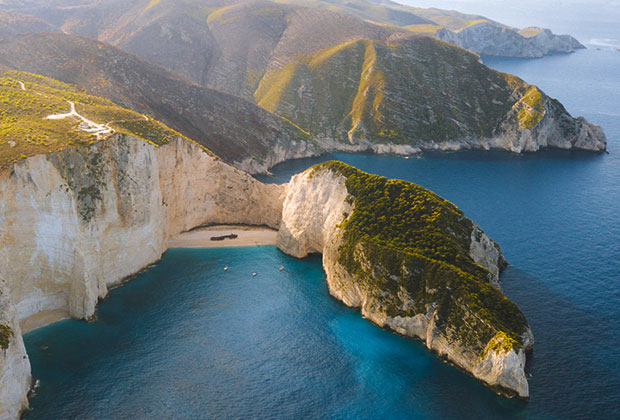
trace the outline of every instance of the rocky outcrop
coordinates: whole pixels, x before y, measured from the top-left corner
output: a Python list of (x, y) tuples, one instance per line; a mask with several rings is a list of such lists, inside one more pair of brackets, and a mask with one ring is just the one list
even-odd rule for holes
[(6, 325), (10, 331), (7, 348), (0, 350), (0, 384), (1, 418), (15, 418), (26, 402), (25, 396), (29, 387), (29, 366), (22, 341), (18, 321), (42, 312), (62, 310), (77, 318), (92, 318), (98, 300), (107, 294), (109, 288), (158, 260), (166, 249), (168, 237), (204, 224), (237, 223), (278, 227), (282, 208), (282, 187), (263, 184), (207, 153), (197, 144), (179, 138), (159, 148), (126, 135), (115, 135), (109, 139), (84, 148), (68, 149), (46, 155), (39, 155), (22, 160), (0, 175), (0, 274), (7, 282), (0, 284), (0, 327)]
[(270, 174), (269, 170), (277, 164), (288, 160), (302, 158), (317, 156), (328, 152), (330, 149), (316, 142), (301, 140), (297, 140), (279, 141), (276, 139), (269, 147), (269, 151), (265, 151), (262, 156), (254, 155), (231, 163), (236, 167), (251, 174)]
[[(424, 201), (425, 193), (406, 195), (413, 184), (374, 178), (353, 169), (327, 163), (293, 177), (287, 190), (277, 242), (279, 248), (286, 253), (301, 258), (312, 252), (321, 252), (330, 293), (348, 306), (359, 308), (363, 316), (380, 326), (423, 341), (428, 348), (504, 394), (528, 398), (529, 392), (525, 372), (525, 354), (533, 345), (532, 333), (523, 315), (499, 290), (498, 274), (505, 261), (498, 246), (479, 228), (456, 212), (452, 205), (430, 194)], [(371, 213), (384, 214), (378, 200), (391, 200), (379, 192), (366, 217), (364, 208), (369, 205), (368, 197), (379, 191), (393, 191), (398, 210), (388, 216), (399, 220), (398, 211), (405, 217), (429, 219), (424, 209), (432, 206), (438, 225), (448, 224), (454, 236), (463, 242), (468, 255), (455, 258), (455, 265), (449, 264), (454, 255), (432, 260), (424, 249), (407, 250), (403, 241), (394, 238), (395, 232), (382, 237), (382, 232), (374, 235), (360, 226), (369, 226), (372, 232), (374, 220)], [(359, 192), (360, 185), (379, 184), (375, 192)], [(408, 205), (397, 204), (406, 197), (414, 197)], [(495, 307), (480, 311), (487, 304)], [(355, 232), (346, 230), (353, 224)], [(403, 220), (395, 222), (399, 227)], [(424, 190), (415, 186), (415, 191)], [(413, 231), (404, 234), (416, 235)]]
[(484, 55), (526, 58), (537, 58), (556, 53), (570, 53), (585, 47), (574, 38), (568, 35), (555, 35), (549, 29), (527, 28), (520, 31), (488, 21), (484, 21), (467, 27), (457, 31), (452, 31), (443, 27), (435, 33), (435, 38)]

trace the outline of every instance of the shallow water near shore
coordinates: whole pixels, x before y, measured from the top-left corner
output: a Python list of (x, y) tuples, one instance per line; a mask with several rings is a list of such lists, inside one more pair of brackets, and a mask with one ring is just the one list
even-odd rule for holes
[(298, 260), (286, 256), (272, 246), (237, 248), (169, 250), (159, 264), (113, 292), (99, 307), (97, 322), (88, 323), (68, 319), (24, 335), (35, 378), (40, 380), (28, 419), (332, 418), (337, 419), (620, 419), (620, 145), (620, 52), (589, 50), (566, 56), (556, 56), (538, 60), (493, 59), (486, 62), (492, 67), (516, 73), (561, 100), (573, 115), (585, 115), (590, 121), (603, 125), (609, 140), (610, 155), (572, 152), (546, 152), (521, 156), (495, 152), (426, 154), (420, 158), (341, 154), (288, 162), (274, 168), (270, 181), (283, 182), (318, 161), (336, 158), (373, 173), (417, 182), (455, 203), (501, 245), (510, 265), (501, 276), (505, 293), (520, 306), (531, 323), (537, 343), (529, 364), (531, 400), (526, 402), (502, 399), (467, 375), (435, 358), (423, 345), (379, 329), (328, 295), (319, 257)]

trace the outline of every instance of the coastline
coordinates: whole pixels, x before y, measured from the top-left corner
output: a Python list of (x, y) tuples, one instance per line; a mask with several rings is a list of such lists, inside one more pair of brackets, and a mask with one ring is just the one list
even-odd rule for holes
[[(187, 231), (173, 237), (168, 240), (168, 249), (175, 248), (205, 248), (236, 247), (265, 245), (276, 245), (277, 230), (264, 227), (237, 225), (216, 225)], [(225, 240), (212, 241), (210, 237), (230, 235), (231, 233), (238, 236), (233, 239), (226, 238)]]

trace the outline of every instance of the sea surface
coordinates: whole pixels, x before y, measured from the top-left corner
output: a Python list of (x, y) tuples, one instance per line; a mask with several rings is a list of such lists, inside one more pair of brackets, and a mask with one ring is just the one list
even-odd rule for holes
[(501, 398), (472, 378), (437, 359), (423, 345), (379, 329), (329, 296), (319, 257), (298, 260), (286, 256), (271, 246), (239, 248), (169, 250), (157, 265), (112, 293), (99, 307), (95, 323), (66, 320), (24, 335), (35, 378), (39, 381), (28, 419), (453, 419), (620, 419), (620, 77), (620, 51), (593, 48), (571, 55), (554, 56), (538, 60), (484, 59), (490, 67), (517, 74), (562, 101), (569, 111), (602, 125), (608, 137), (610, 154), (547, 152), (520, 156), (496, 152), (472, 152), (425, 155), (419, 158), (342, 154), (289, 162), (276, 166), (271, 182), (282, 182), (320, 160), (339, 159), (372, 173), (414, 181), (454, 202), (500, 244), (510, 264), (501, 277), (505, 293), (519, 305), (531, 323), (536, 341), (529, 363), (531, 399), (527, 402)]

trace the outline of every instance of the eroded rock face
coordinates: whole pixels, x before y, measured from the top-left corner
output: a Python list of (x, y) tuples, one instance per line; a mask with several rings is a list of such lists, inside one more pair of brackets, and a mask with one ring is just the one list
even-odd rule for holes
[(30, 367), (21, 336), (19, 321), (43, 311), (62, 310), (77, 318), (93, 317), (97, 301), (106, 295), (110, 287), (158, 260), (166, 249), (168, 237), (200, 225), (219, 223), (237, 223), (278, 227), (282, 210), (283, 187), (263, 184), (241, 171), (206, 153), (196, 144), (180, 139), (159, 148), (123, 134), (115, 136), (89, 147), (36, 156), (22, 160), (0, 176), (0, 275), (7, 281), (0, 284), (0, 325), (7, 325), (11, 332), (8, 347), (0, 350), (0, 419), (14, 419), (27, 404), (26, 396), (30, 385)]
[[(526, 351), (533, 346), (533, 337), (529, 327), (524, 328), (520, 346), (512, 345), (516, 342), (500, 331), (488, 341), (481, 339), (464, 339), (445, 325), (445, 321), (439, 301), (430, 300), (421, 306), (419, 295), (409, 286), (408, 271), (418, 269), (403, 259), (399, 269), (402, 281), (381, 263), (373, 260), (379, 255), (362, 240), (354, 246), (355, 259), (359, 264), (357, 273), (351, 272), (343, 265), (341, 255), (344, 238), (343, 226), (354, 210), (353, 198), (347, 188), (347, 178), (337, 171), (312, 168), (304, 173), (294, 176), (288, 186), (277, 243), (282, 252), (298, 257), (303, 257), (312, 252), (321, 252), (330, 294), (349, 306), (359, 308), (363, 316), (376, 324), (404, 335), (422, 340), (428, 348), (467, 371), (488, 385), (510, 396), (529, 397), (529, 391), (524, 369)], [(470, 259), (487, 269), (488, 280), (495, 288), (499, 288), (498, 275), (505, 262), (498, 246), (478, 227), (471, 223)], [(400, 257), (396, 254), (383, 254), (385, 260), (398, 261)], [(465, 318), (477, 316), (465, 308)], [(397, 287), (389, 286), (384, 279), (393, 280)], [(427, 295), (432, 296), (436, 291), (426, 290)], [(496, 299), (505, 299), (502, 294)]]
[(499, 288), (499, 276), (500, 272), (507, 264), (497, 244), (486, 235), (480, 228), (476, 226), (471, 233), (470, 257), (478, 264), (486, 268), (490, 273), (489, 281), (494, 287)]

